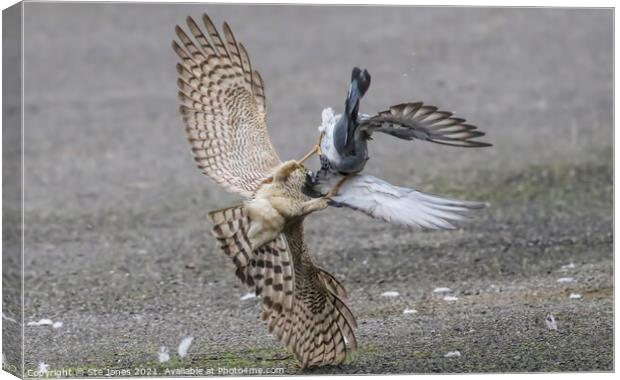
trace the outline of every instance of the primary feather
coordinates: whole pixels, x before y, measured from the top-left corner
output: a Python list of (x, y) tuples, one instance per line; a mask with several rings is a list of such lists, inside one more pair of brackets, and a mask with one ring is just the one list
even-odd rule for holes
[[(357, 174), (349, 177), (342, 185), (337, 195), (331, 198), (334, 206), (342, 206), (360, 211), (373, 218), (382, 220), (392, 224), (424, 229), (455, 229), (454, 222), (467, 219), (467, 215), (473, 211), (485, 207), (483, 203), (456, 200), (428, 194), (412, 189), (393, 185), (383, 180), (369, 175)], [(318, 178), (319, 191), (326, 194), (343, 176), (325, 172), (324, 178)]]
[(465, 119), (454, 117), (451, 112), (443, 111), (433, 106), (425, 105), (421, 102), (407, 103), (391, 106), (389, 110), (383, 111), (372, 117), (361, 119), (358, 127), (370, 136), (374, 132), (382, 132), (406, 140), (420, 139), (440, 144), (463, 147), (487, 147), (491, 144), (473, 139), (486, 135), (475, 126), (466, 123)]
[(202, 172), (229, 190), (250, 197), (264, 179), (270, 176), (280, 160), (269, 138), (265, 116), (265, 96), (262, 78), (257, 71), (253, 71), (248, 54), (242, 44), (238, 43), (227, 24), (224, 25), (224, 41), (206, 13), (202, 19), (207, 35), (191, 17), (187, 17), (187, 25), (193, 39), (178, 25), (175, 30), (180, 42), (173, 41), (173, 48), (181, 60), (177, 65), (180, 109), (194, 158)]

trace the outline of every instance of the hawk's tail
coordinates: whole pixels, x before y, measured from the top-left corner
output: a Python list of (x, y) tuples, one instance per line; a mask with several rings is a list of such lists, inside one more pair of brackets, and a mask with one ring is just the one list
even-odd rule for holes
[(333, 364), (340, 364), (344, 362), (348, 351), (356, 349), (357, 343), (353, 330), (357, 326), (355, 318), (340, 294), (347, 294), (343, 287), (332, 275), (310, 263), (306, 263), (299, 271), (301, 276), (310, 283), (306, 285), (310, 292), (296, 292), (292, 311), (288, 314), (264, 310), (261, 316), (267, 322), (269, 331), (291, 350), (299, 361), (302, 368)]

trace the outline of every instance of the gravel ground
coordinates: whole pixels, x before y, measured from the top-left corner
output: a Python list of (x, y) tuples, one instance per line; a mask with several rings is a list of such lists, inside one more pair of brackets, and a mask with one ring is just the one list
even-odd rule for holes
[[(587, 9), (501, 9), (473, 8), (161, 5), (27, 3), (25, 22), (25, 322), (46, 318), (63, 322), (63, 327), (29, 326), (25, 328), (25, 370), (36, 370), (41, 362), (72, 375), (105, 375), (109, 371), (165, 375), (167, 369), (216, 368), (283, 368), (286, 373), (371, 373), (613, 371), (613, 316), (612, 11)], [(353, 65), (368, 68), (374, 79), (361, 111), (371, 113), (398, 102), (420, 100), (458, 113), (487, 132), (493, 149), (471, 150), (397, 141), (382, 135), (373, 142), (367, 171), (390, 182), (452, 197), (489, 202), (490, 207), (455, 232), (418, 232), (392, 227), (348, 210), (332, 209), (308, 217), (306, 231), (315, 261), (335, 274), (351, 292), (350, 306), (358, 319), (359, 349), (345, 365), (302, 371), (259, 321), (259, 300), (239, 300), (246, 291), (237, 282), (230, 263), (208, 234), (207, 211), (238, 201), (199, 173), (191, 158), (177, 111), (175, 57), (170, 48), (174, 25), (207, 11), (218, 25), (228, 20), (266, 82), (270, 132), (281, 158), (301, 157), (315, 140), (322, 107), (342, 107)], [(195, 337), (186, 358), (179, 358), (176, 349), (184, 335)], [(6, 242), (17, 235), (16, 220), (5, 214)], [(160, 346), (168, 346), (172, 359), (164, 364), (157, 361)], [(19, 313), (5, 296), (4, 315), (15, 320)], [(16, 294), (18, 286), (5, 278), (4, 294)], [(544, 320), (552, 312), (559, 328), (549, 331)], [(436, 287), (448, 287), (456, 301), (446, 301)], [(11, 339), (10, 321), (5, 319), (5, 342)], [(20, 151), (4, 147), (6, 156), (14, 159)], [(381, 297), (384, 291), (399, 291), (398, 298)], [(16, 362), (15, 352), (5, 352), (7, 362)], [(456, 350), (461, 356), (445, 357)]]

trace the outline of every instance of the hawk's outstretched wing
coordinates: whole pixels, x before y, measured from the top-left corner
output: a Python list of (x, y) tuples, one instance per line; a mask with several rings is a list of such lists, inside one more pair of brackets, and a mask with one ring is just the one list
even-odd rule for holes
[(237, 42), (229, 26), (224, 23), (224, 41), (209, 18), (205, 13), (202, 19), (207, 32), (207, 36), (190, 16), (186, 20), (193, 39), (178, 26), (175, 31), (181, 43), (173, 40), (173, 48), (182, 61), (177, 64), (180, 109), (195, 159), (201, 171), (229, 190), (250, 197), (262, 181), (271, 175), (273, 169), (280, 161), (268, 135), (265, 116), (265, 98), (263, 82), (260, 74), (252, 69), (249, 57), (243, 45)]

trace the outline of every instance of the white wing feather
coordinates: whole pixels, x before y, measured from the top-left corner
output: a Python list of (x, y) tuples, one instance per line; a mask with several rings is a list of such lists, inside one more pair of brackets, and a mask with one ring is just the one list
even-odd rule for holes
[[(468, 219), (467, 215), (474, 210), (483, 208), (486, 204), (476, 202), (460, 201), (427, 194), (408, 188), (391, 185), (387, 182), (372, 176), (358, 174), (346, 180), (342, 186), (337, 196), (332, 197), (332, 201), (340, 205), (360, 211), (376, 219), (380, 219), (392, 224), (398, 224), (414, 228), (433, 229), (454, 229), (452, 222)], [(335, 175), (330, 175), (328, 179), (321, 183), (321, 192), (326, 193), (343, 177)]]

